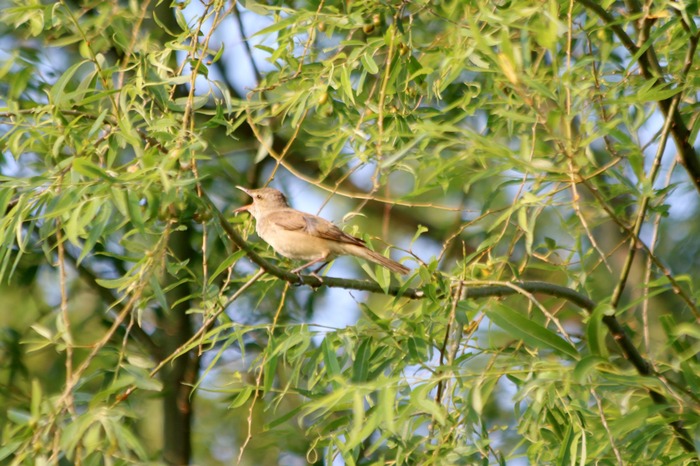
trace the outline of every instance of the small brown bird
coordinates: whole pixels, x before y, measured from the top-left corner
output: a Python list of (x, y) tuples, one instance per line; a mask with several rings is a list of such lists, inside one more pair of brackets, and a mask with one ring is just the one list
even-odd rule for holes
[(274, 250), (283, 256), (292, 259), (310, 261), (291, 271), (296, 274), (305, 268), (321, 262), (320, 267), (313, 272), (313, 276), (336, 256), (351, 255), (371, 261), (400, 274), (407, 274), (410, 269), (368, 248), (362, 240), (344, 232), (332, 223), (320, 217), (293, 209), (289, 205), (285, 196), (279, 191), (272, 188), (248, 189), (237, 186), (254, 200), (251, 204), (238, 208), (235, 212), (248, 211), (256, 220), (256, 231), (259, 237), (271, 245)]

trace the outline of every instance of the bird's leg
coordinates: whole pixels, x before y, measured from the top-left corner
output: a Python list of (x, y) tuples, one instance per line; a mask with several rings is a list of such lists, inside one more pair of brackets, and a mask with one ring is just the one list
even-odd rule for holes
[(326, 260), (326, 257), (320, 257), (318, 258), (313, 260), (303, 265), (292, 270), (291, 269), (291, 273), (299, 274), (302, 270), (313, 265)]
[(322, 262), (322, 265), (310, 273), (311, 276), (316, 278), (319, 282), (323, 283), (323, 280), (318, 274), (319, 271), (328, 264), (329, 260), (328, 259), (328, 255), (324, 255), (305, 264), (290, 271), (294, 273), (300, 276), (301, 271), (304, 269), (320, 262)]
[(319, 272), (331, 262), (328, 260), (326, 261), (313, 271), (313, 274), (317, 274)]
[(322, 283), (323, 283), (323, 279), (322, 278), (318, 273), (329, 264), (330, 260), (328, 260), (323, 263), (322, 263), (320, 267), (317, 268), (310, 273), (310, 275), (316, 278)]

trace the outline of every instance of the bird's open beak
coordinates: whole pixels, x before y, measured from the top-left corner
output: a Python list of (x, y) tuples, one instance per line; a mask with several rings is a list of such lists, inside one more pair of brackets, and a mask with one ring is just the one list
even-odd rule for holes
[[(238, 208), (233, 211), (236, 215), (237, 214), (244, 211), (250, 211), (252, 204), (247, 204), (249, 205), (245, 205)], [(250, 194), (249, 190), (245, 188), (240, 186), (236, 186), (236, 188), (244, 192), (250, 196)]]

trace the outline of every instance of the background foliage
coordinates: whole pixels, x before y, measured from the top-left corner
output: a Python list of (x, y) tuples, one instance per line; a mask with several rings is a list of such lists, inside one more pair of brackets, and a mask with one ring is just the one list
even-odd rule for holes
[[(474, 1), (166, 2), (1, 0), (0, 4), (0, 210), (1, 333), (0, 338), (0, 457), (9, 464), (309, 464), (690, 464), (696, 462), (700, 408), (698, 278), (700, 162), (697, 151), (698, 116), (697, 1), (579, 0)], [(340, 259), (321, 286), (300, 286), (284, 261), (254, 236), (249, 218), (229, 214), (245, 200), (233, 185), (261, 186), (273, 179), (298, 208), (320, 213), (384, 251), (388, 243), (414, 272), (405, 280), (349, 259)]]

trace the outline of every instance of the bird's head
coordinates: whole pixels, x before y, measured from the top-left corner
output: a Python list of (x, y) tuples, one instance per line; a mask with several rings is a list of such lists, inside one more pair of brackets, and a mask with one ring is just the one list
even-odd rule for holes
[(286, 198), (282, 192), (273, 188), (248, 189), (240, 186), (236, 187), (249, 195), (253, 201), (252, 203), (239, 208), (234, 211), (236, 213), (247, 211), (257, 219), (262, 213), (283, 208), (288, 207), (288, 203)]

